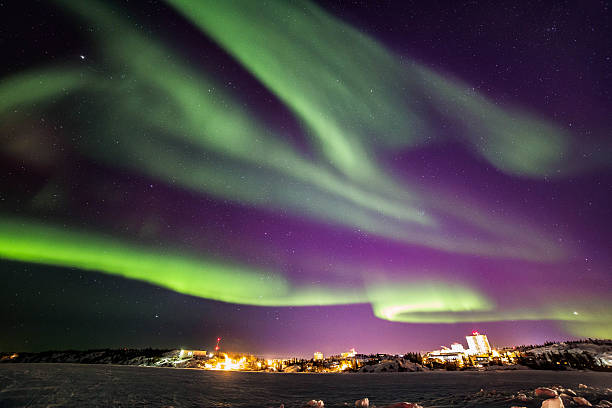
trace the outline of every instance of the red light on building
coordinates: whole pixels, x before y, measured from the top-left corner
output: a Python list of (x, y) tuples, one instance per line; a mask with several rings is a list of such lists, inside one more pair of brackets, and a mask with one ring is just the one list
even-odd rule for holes
[(472, 331), (472, 335), (475, 336), (479, 335), (479, 332), (477, 331)]

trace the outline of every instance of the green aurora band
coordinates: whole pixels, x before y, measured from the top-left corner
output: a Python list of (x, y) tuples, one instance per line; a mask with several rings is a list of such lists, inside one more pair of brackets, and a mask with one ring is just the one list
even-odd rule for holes
[[(74, 119), (70, 125), (96, 138), (84, 139), (77, 146), (81, 153), (114, 167), (130, 169), (182, 188), (237, 203), (277, 210), (348, 228), (358, 228), (388, 240), (454, 253), (539, 262), (561, 261), (571, 249), (560, 246), (544, 232), (509, 217), (503, 220), (488, 216), (480, 206), (458, 198), (440, 200), (441, 191), (426, 191), (395, 180), (376, 160), (388, 150), (409, 149), (450, 137), (435, 128), (438, 117), (464, 130), (461, 141), (501, 171), (520, 177), (556, 176), (574, 140), (565, 129), (510, 108), (501, 108), (459, 81), (448, 79), (417, 63), (401, 61), (381, 45), (308, 2), (260, 2), (171, 0), (167, 1), (227, 51), (283, 102), (302, 123), (313, 153), (310, 158), (284, 138), (282, 132), (256, 119), (235, 95), (225, 91), (201, 70), (193, 70), (165, 46), (142, 36), (101, 2), (63, 0), (56, 2), (91, 25), (105, 69), (89, 71), (66, 65), (34, 70), (0, 80), (0, 118), (9, 117), (21, 109), (45, 110), (57, 103), (69, 104), (76, 94), (92, 94), (103, 109), (96, 106), (96, 124)], [(570, 330), (578, 324), (585, 334), (591, 329), (600, 335), (612, 332), (595, 324), (597, 317), (610, 316), (610, 301), (602, 299), (602, 309), (573, 315), (573, 309), (591, 310), (580, 302), (550, 303), (538, 310), (502, 310), (476, 288), (453, 281), (425, 280), (364, 284), (364, 288), (326, 288), (295, 285), (278, 272), (260, 270), (172, 248), (149, 248), (108, 236), (0, 214), (0, 258), (99, 271), (161, 286), (181, 293), (227, 302), (266, 306), (296, 306), (370, 303), (379, 318), (404, 322), (442, 322), (549, 319), (566, 321)], [(478, 229), (487, 239), (457, 233), (448, 238), (445, 219)]]
[[(273, 1), (268, 2), (212, 1), (167, 0), (233, 55), (296, 113), (305, 123), (328, 160), (348, 177), (365, 181), (382, 182), (379, 171), (366, 152), (387, 147), (415, 146), (426, 141), (435, 131), (424, 113), (427, 107), (434, 107), (442, 115), (454, 119), (458, 125), (469, 128), (466, 141), (494, 165), (507, 172), (530, 176), (554, 174), (568, 149), (568, 135), (563, 129), (512, 110), (503, 110), (477, 94), (465, 84), (454, 83), (415, 63), (402, 64), (381, 45), (331, 16), (312, 3)], [(424, 99), (431, 99), (430, 104), (423, 104)]]
[[(568, 325), (577, 324), (583, 325), (590, 323), (598, 330), (602, 330), (598, 322), (612, 316), (604, 300), (596, 307), (566, 302), (556, 304), (550, 302), (541, 310), (496, 310), (493, 302), (463, 283), (418, 279), (387, 282), (379, 278), (365, 286), (361, 291), (357, 288), (294, 287), (279, 274), (237, 265), (201, 259), (193, 254), (169, 249), (160, 252), (110, 237), (36, 224), (25, 220), (0, 220), (0, 257), (13, 260), (98, 271), (114, 275), (143, 281), (181, 293), (225, 302), (264, 306), (301, 306), (370, 303), (376, 316), (391, 321), (417, 323), (450, 323), (480, 321), (519, 320), (540, 320), (545, 319), (565, 321)], [(576, 307), (583, 311), (578, 315), (572, 314)]]
[[(404, 184), (399, 185), (370, 158), (361, 158), (359, 167), (372, 169), (362, 180), (348, 179), (327, 166), (335, 161), (326, 154), (317, 160), (307, 160), (293, 147), (253, 118), (232, 96), (222, 92), (213, 80), (180, 64), (179, 59), (163, 47), (141, 37), (101, 4), (90, 2), (62, 2), (96, 27), (97, 39), (111, 69), (114, 65), (117, 73), (109, 77), (75, 73), (73, 84), (68, 84), (60, 69), (27, 73), (0, 82), (0, 92), (17, 97), (14, 104), (5, 103), (5, 112), (11, 106), (45, 102), (39, 92), (31, 94), (32, 100), (25, 99), (29, 89), (44, 86), (46, 97), (55, 89), (57, 98), (66, 94), (66, 89), (81, 87), (96, 94), (96, 99), (106, 107), (95, 115), (100, 118), (95, 124), (78, 124), (81, 132), (97, 135), (92, 144), (86, 138), (80, 147), (84, 153), (119, 167), (126, 167), (193, 190), (242, 203), (288, 211), (323, 221), (360, 229), (382, 237), (451, 252), (542, 261), (563, 258), (564, 249), (540, 232), (515, 220), (508, 222), (484, 215), (487, 211), (476, 208), (477, 216), (470, 216), (464, 208), (471, 207), (454, 199), (450, 205), (417, 192)], [(452, 216), (458, 221), (478, 228), (491, 237), (485, 241), (473, 236), (454, 233), (455, 239), (446, 238), (438, 217)], [(382, 53), (386, 56), (377, 63), (380, 69), (394, 65), (400, 80), (406, 77), (402, 66), (389, 60), (390, 56), (379, 45), (370, 60)], [(401, 129), (384, 119), (367, 122), (373, 124), (380, 123), (379, 134), (411, 130), (405, 123)], [(394, 97), (380, 92), (371, 105), (379, 106)], [(402, 118), (406, 116), (402, 110), (388, 106), (394, 117)], [(422, 79), (407, 81), (413, 87), (421, 86)], [(358, 121), (359, 113), (346, 118), (344, 122)], [(178, 144), (192, 143), (188, 152)], [(361, 95), (353, 94), (350, 99), (361, 100)], [(346, 137), (359, 136), (347, 130)], [(351, 140), (354, 146), (360, 146), (359, 140)], [(310, 104), (318, 105), (316, 97)]]

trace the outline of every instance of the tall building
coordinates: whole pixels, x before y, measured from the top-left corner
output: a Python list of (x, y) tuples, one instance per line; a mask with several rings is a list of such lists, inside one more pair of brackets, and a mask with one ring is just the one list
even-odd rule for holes
[(322, 352), (317, 352), (319, 351), (315, 352), (314, 353), (314, 359), (315, 361), (319, 361), (324, 359), (324, 356)]
[(354, 358), (356, 354), (356, 352), (354, 348), (353, 348), (346, 352), (341, 353), (341, 356), (344, 358)]
[(480, 333), (476, 331), (473, 331), (471, 336), (465, 336), (469, 347), (468, 352), (471, 354), (475, 354), (479, 355), (484, 354), (488, 354), (492, 351), (486, 335)]

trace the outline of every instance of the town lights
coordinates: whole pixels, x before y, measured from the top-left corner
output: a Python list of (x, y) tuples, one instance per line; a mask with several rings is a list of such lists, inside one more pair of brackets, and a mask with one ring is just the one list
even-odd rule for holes
[(209, 370), (229, 371), (236, 370), (244, 370), (246, 367), (246, 357), (243, 357), (239, 360), (235, 360), (231, 359), (228, 355), (224, 353), (224, 360), (218, 361), (215, 363), (206, 363), (205, 368)]

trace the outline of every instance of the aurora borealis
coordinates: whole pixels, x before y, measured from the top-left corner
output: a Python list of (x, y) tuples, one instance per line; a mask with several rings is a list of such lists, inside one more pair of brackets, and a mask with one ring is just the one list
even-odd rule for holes
[[(611, 97), (605, 85), (612, 64), (599, 7), (542, 6), (505, 13), (513, 5), (482, 6), (481, 15), (466, 2), (460, 10), (381, 3), (374, 13), (366, 6), (278, 0), (265, 2), (172, 0), (136, 5), (117, 2), (55, 0), (2, 13), (12, 37), (0, 80), (0, 122), (2, 169), (0, 208), (0, 257), (2, 261), (4, 326), (13, 329), (0, 348), (102, 347), (115, 345), (204, 347), (220, 334), (233, 346), (261, 353), (311, 353), (311, 347), (329, 352), (350, 346), (373, 352), (426, 348), (461, 338), (469, 327), (482, 327), (497, 344), (544, 341), (561, 337), (612, 337), (611, 188)], [(485, 27), (473, 23), (485, 15), (496, 23)], [(439, 17), (447, 22), (434, 30), (427, 22)], [(513, 33), (516, 21), (524, 22), (524, 34)], [(26, 16), (32, 21), (22, 27), (14, 15)]]

